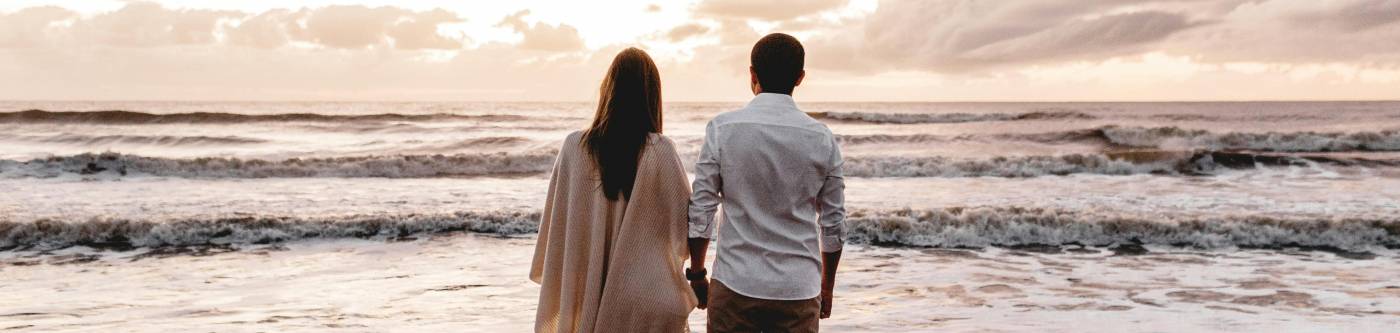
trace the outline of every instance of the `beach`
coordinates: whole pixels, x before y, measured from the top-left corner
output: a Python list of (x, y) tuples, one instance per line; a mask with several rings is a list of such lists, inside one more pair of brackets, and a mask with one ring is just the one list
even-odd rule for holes
[[(93, 331), (158, 332), (193, 328), (223, 332), (303, 331), (358, 332), (420, 332), (424, 331), (519, 332), (531, 330), (538, 286), (525, 279), (533, 245), (532, 237), (500, 237), (469, 233), (448, 233), (401, 241), (335, 240), (301, 241), (283, 244), (113, 252), (74, 248), (47, 253), (6, 252), (0, 255), (0, 273), (6, 277), (0, 291), (9, 296), (0, 301), (0, 329), (11, 331), (84, 332)], [(823, 330), (839, 332), (1081, 332), (1085, 330), (1173, 332), (1190, 331), (1385, 332), (1400, 324), (1400, 285), (1392, 278), (1400, 273), (1400, 261), (1392, 251), (1367, 259), (1346, 258), (1320, 251), (1186, 251), (1171, 248), (1121, 249), (1062, 247), (990, 248), (978, 250), (860, 247), (848, 248), (839, 278), (833, 318), (822, 321)], [(704, 311), (695, 311), (690, 319), (692, 330), (703, 331)]]
[[(1075, 332), (1088, 330), (1175, 332), (1184, 331), (1383, 332), (1400, 321), (1400, 161), (1400, 102), (931, 103), (798, 103), (837, 134), (846, 160), (848, 249), (838, 278), (835, 316), (822, 324), (829, 331)], [(214, 331), (529, 331), (538, 290), (526, 277), (551, 166), (562, 137), (588, 123), (591, 103), (123, 102), (0, 102), (0, 295), (0, 331), (165, 331), (198, 328)], [(665, 134), (676, 142), (682, 160), (693, 163), (707, 120), (742, 103), (668, 103)], [(692, 329), (703, 329), (703, 312), (691, 315)]]

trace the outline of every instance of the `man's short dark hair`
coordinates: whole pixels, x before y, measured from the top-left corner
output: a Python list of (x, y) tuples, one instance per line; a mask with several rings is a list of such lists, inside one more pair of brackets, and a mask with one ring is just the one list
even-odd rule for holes
[(751, 53), (751, 65), (757, 76), (762, 92), (786, 94), (791, 95), (803, 70), (805, 52), (800, 42), (792, 36), (781, 33), (774, 33), (761, 38), (754, 46)]

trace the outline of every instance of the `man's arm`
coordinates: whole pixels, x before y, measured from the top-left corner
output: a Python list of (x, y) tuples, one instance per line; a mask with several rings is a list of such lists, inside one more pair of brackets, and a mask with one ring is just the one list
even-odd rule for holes
[(825, 319), (831, 316), (834, 294), (835, 278), (842, 251), (838, 250), (834, 252), (823, 252), (823, 267), (821, 299), (820, 318)]
[[(711, 239), (703, 238), (688, 238), (688, 245), (691, 256), (691, 264), (687, 271), (687, 279), (691, 279), (692, 272), (706, 272), (704, 266), (706, 252)], [(697, 277), (697, 279), (690, 280), (692, 290), (697, 298), (699, 309), (706, 309), (708, 305), (708, 277)]]
[(844, 205), (844, 191), (843, 160), (839, 150), (839, 146), (833, 137), (831, 144), (832, 150), (830, 165), (818, 198), (820, 205), (819, 223), (821, 227), (822, 238), (823, 266), (821, 300), (821, 313), (820, 318), (829, 318), (831, 313), (835, 278), (844, 243), (846, 211)]
[[(692, 185), (692, 193), (689, 209), (689, 222), (688, 243), (691, 263), (689, 272), (703, 272), (706, 254), (713, 233), (715, 213), (720, 201), (722, 182), (718, 157), (718, 139), (712, 122), (707, 125), (705, 139), (695, 169), (695, 179)], [(692, 288), (699, 301), (699, 309), (707, 308), (708, 291), (708, 278), (691, 280)]]

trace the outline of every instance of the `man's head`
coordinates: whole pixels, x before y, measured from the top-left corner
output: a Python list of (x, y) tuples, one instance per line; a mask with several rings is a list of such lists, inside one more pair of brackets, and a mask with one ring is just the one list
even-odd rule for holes
[(795, 87), (800, 84), (805, 75), (804, 66), (805, 52), (800, 42), (795, 38), (789, 35), (780, 33), (773, 33), (762, 38), (755, 45), (751, 53), (751, 85), (755, 94), (766, 92), (791, 95)]

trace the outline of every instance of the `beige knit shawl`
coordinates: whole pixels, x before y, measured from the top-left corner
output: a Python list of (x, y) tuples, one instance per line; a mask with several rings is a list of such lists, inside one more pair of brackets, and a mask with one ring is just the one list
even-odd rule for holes
[(602, 193), (595, 165), (580, 145), (580, 132), (574, 132), (565, 140), (555, 164), (542, 217), (529, 279), (541, 285), (535, 328), (536, 332), (684, 332), (688, 315), (697, 303), (683, 276), (683, 263), (687, 258), (687, 207), (690, 190), (684, 170), (671, 140), (659, 134), (652, 134), (642, 152), (631, 197), (610, 202)]

